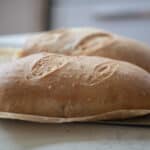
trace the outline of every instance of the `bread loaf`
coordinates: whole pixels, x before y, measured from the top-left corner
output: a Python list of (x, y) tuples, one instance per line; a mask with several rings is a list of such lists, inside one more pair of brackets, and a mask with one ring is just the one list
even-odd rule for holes
[(136, 66), (129, 63), (99, 57), (79, 56), (68, 56), (46, 53), (40, 53), (25, 57), (9, 63), (1, 65), (0, 72), (0, 118), (8, 118), (42, 122), (61, 122), (84, 121), (109, 120), (116, 119), (121, 119), (143, 115), (150, 113), (150, 77), (149, 73), (139, 67)]
[(129, 62), (137, 65), (141, 67), (150, 72), (150, 47), (140, 42), (113, 34), (105, 31), (94, 28), (74, 28), (72, 29), (68, 29), (56, 30), (48, 32), (45, 32), (34, 36), (28, 39), (24, 47), (24, 48), (25, 49), (17, 54), (20, 58), (21, 57), (29, 55), (33, 53), (42, 52), (60, 53), (68, 55), (82, 55), (97, 56), (101, 56), (110, 58)]

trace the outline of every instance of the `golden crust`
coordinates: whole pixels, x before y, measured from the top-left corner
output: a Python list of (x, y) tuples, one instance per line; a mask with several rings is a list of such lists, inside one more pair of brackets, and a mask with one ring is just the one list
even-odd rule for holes
[(39, 115), (39, 123), (41, 117), (54, 120), (49, 122), (87, 121), (107, 119), (111, 120), (115, 118), (120, 119), (142, 115), (149, 113), (150, 105), (150, 78), (149, 73), (134, 65), (127, 63), (99, 57), (77, 56), (68, 56), (46, 53), (39, 53), (12, 62), (7, 64), (1, 65), (0, 76), (0, 117), (7, 118), (21, 119), (22, 114), (26, 118), (21, 120), (36, 120)]
[(150, 72), (150, 47), (138, 41), (137, 41), (123, 37), (98, 29), (94, 28), (69, 28), (71, 29), (53, 30), (55, 31), (44, 32), (40, 34), (34, 36), (28, 39), (24, 47), (24, 50), (19, 52), (17, 55), (20, 57), (26, 56), (35, 53), (41, 52), (60, 53), (68, 55), (78, 55), (99, 56), (106, 57), (110, 58), (129, 62), (137, 65), (141, 67)]

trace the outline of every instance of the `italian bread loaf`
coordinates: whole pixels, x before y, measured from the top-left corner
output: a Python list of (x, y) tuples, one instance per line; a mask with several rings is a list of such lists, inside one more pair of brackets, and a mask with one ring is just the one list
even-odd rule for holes
[(148, 114), (150, 111), (150, 77), (149, 73), (137, 66), (124, 62), (100, 57), (78, 56), (69, 56), (46, 53), (40, 53), (25, 57), (9, 63), (1, 65), (0, 70), (0, 118), (8, 118), (26, 120), (31, 121), (60, 123), (61, 122), (84, 121), (108, 120), (117, 119), (123, 119)]
[(137, 65), (141, 67), (150, 72), (150, 47), (140, 42), (130, 39), (114, 34), (99, 29), (93, 28), (72, 28), (68, 29), (54, 30), (52, 31), (43, 33), (35, 35), (28, 39), (23, 49), (25, 49), (24, 50), (16, 54), (20, 57), (26, 56), (31, 54), (45, 51), (46, 52), (56, 53), (60, 53), (68, 55), (82, 55), (97, 56), (101, 56), (110, 58), (129, 62)]

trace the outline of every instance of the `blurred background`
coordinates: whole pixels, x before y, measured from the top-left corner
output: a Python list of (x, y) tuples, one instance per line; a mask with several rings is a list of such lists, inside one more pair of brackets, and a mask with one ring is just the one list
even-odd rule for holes
[(51, 29), (69, 27), (97, 27), (126, 36), (142, 41), (146, 42), (146, 43), (150, 44), (150, 0), (0, 0), (0, 36), (6, 35), (19, 34), (25, 33), (38, 32)]

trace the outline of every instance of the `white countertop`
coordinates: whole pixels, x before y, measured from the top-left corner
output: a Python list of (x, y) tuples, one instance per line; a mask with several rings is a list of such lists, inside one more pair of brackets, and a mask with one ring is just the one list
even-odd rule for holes
[(125, 150), (129, 149), (136, 150), (149, 150), (150, 144), (150, 128), (127, 126), (122, 126), (94, 124), (81, 124), (77, 123), (73, 124), (42, 124), (25, 122), (9, 120), (0, 120), (0, 150), (27, 150), (25, 149), (32, 150), (60, 150), (58, 149), (67, 150), (79, 150), (83, 149), (90, 150), (100, 150), (98, 149), (107, 150)]
[[(0, 47), (15, 47), (13, 48), (18, 47), (22, 47), (24, 43), (27, 39), (30, 35), (31, 37), (31, 34), (17, 34), (15, 35), (6, 35), (0, 36)], [(35, 34), (34, 32), (33, 34)]]

